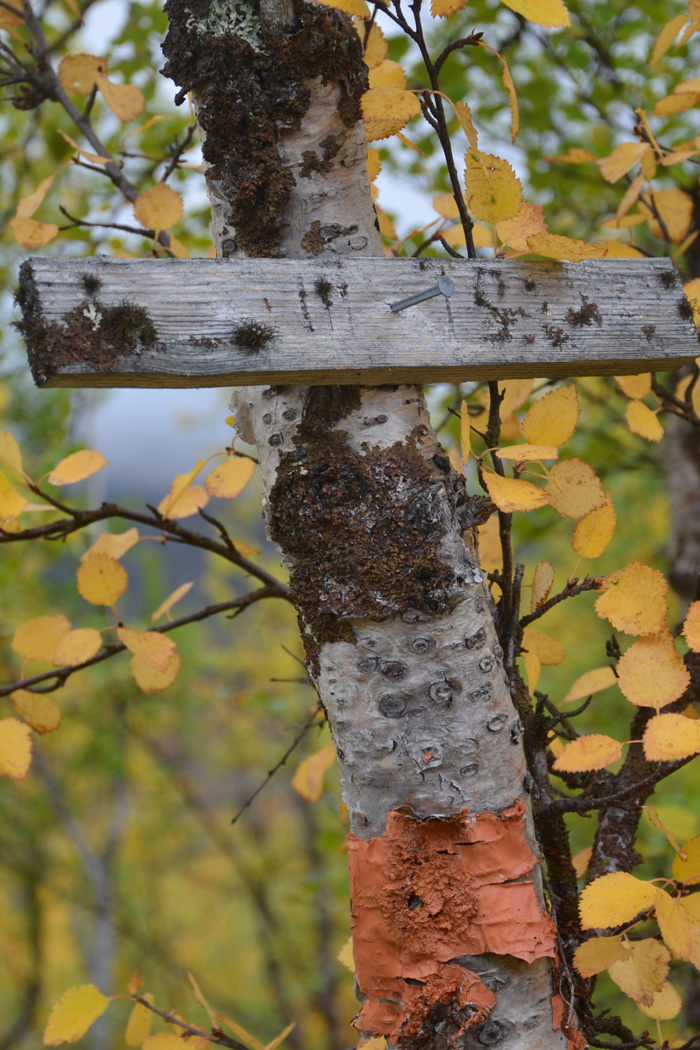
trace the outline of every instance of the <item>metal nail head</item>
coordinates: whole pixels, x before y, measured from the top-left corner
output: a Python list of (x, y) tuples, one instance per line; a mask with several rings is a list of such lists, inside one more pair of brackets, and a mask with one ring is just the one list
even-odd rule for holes
[(407, 297), (396, 302), (389, 304), (391, 312), (398, 312), (407, 308), (428, 300), (441, 294), (447, 297), (451, 296), (455, 291), (455, 287), (451, 279), (445, 276), (441, 276), (438, 280), (437, 284), (423, 291)]

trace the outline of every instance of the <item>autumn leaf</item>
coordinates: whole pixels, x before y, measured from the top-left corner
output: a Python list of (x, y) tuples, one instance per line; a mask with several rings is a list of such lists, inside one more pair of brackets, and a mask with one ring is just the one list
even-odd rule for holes
[(360, 101), (369, 143), (387, 137), (402, 130), (410, 118), (420, 113), (420, 103), (414, 93), (392, 86), (373, 87), (363, 95)]
[(652, 388), (652, 373), (643, 373), (635, 375), (617, 376), (614, 377), (616, 382), (624, 394), (631, 399), (641, 399), (651, 392)]
[(431, 5), (431, 14), (435, 17), (441, 17), (445, 18), (459, 10), (463, 9), (467, 0), (432, 0)]
[(468, 104), (462, 101), (458, 101), (454, 103), (454, 108), (460, 124), (466, 135), (470, 145), (474, 150), (478, 149), (478, 133), (473, 121), (471, 110)]
[(470, 209), (476, 219), (490, 223), (494, 223), (514, 217), (519, 210), (522, 199), (522, 186), (509, 163), (502, 158), (472, 149), (465, 155), (466, 169), (466, 197)]
[(63, 637), (68, 634), (71, 628), (70, 622), (64, 614), (53, 616), (47, 616), (37, 617), (25, 622), (16, 629), (11, 644), (13, 650), (25, 659), (46, 662), (53, 662), (57, 646)]
[(351, 973), (355, 973), (355, 965), (353, 951), (352, 937), (349, 937), (336, 957)]
[[(673, 875), (676, 880), (687, 885), (692, 885), (700, 881), (700, 836), (697, 836), (682, 846), (682, 853), (676, 856), (673, 861), (672, 868)], [(696, 899), (700, 900), (700, 896)]]
[(666, 946), (674, 957), (682, 959), (689, 959), (691, 952), (691, 928), (688, 916), (681, 906), (678, 898), (672, 897), (662, 889), (657, 888), (655, 906), (656, 918), (663, 941)]
[(155, 624), (160, 617), (167, 614), (169, 618), (170, 611), (175, 604), (188, 593), (194, 585), (194, 581), (184, 583), (177, 588), (162, 602), (151, 616), (150, 619), (151, 624)]
[(77, 1042), (106, 1010), (110, 1002), (109, 998), (105, 996), (92, 984), (68, 989), (51, 1011), (43, 1036), (43, 1043), (47, 1046), (59, 1045), (65, 1042)]
[[(407, 80), (405, 71), (399, 63), (390, 59), (386, 59), (369, 71), (369, 85), (370, 89), (383, 87), (405, 89)], [(399, 132), (396, 133), (401, 137)]]
[(578, 240), (547, 233), (527, 237), (528, 248), (531, 252), (549, 258), (575, 262), (595, 258), (603, 258), (606, 254), (606, 248)]
[(651, 201), (649, 206), (644, 200), (640, 199), (640, 208), (646, 216), (648, 224), (654, 235), (665, 241), (664, 227), (671, 242), (678, 244), (682, 241), (688, 232), (692, 219), (694, 206), (691, 196), (682, 190), (675, 188), (657, 190), (650, 195)]
[(547, 232), (542, 206), (523, 201), (516, 215), (512, 218), (500, 221), (496, 225), (497, 234), (502, 243), (508, 246), (515, 252), (529, 252), (528, 238)]
[(578, 520), (571, 542), (572, 549), (585, 558), (598, 558), (607, 547), (615, 532), (617, 520), (612, 501), (611, 493), (607, 492), (604, 504), (589, 511)]
[(443, 193), (434, 197), (432, 201), (432, 206), (437, 213), (442, 217), (449, 220), (459, 219), (459, 209), (453, 193)]
[(688, 14), (684, 12), (676, 16), (664, 25), (654, 45), (649, 64), (652, 68), (669, 49), (681, 31), (688, 22)]
[(547, 599), (550, 595), (554, 579), (554, 567), (549, 561), (541, 561), (535, 567), (532, 584), (531, 607), (532, 612), (536, 611)]
[(48, 481), (55, 486), (74, 483), (84, 480), (109, 464), (99, 451), (89, 450), (82, 450), (72, 454), (60, 461), (48, 476)]
[(561, 703), (573, 703), (615, 685), (617, 680), (612, 667), (608, 666), (592, 669), (577, 678), (563, 699)]
[[(136, 1003), (129, 1017), (124, 1038), (128, 1047), (133, 1048), (139, 1047), (150, 1034), (154, 1017), (154, 1013), (140, 1003)], [(155, 999), (151, 993), (147, 993), (142, 997), (153, 1005)]]
[[(188, 516), (198, 510), (200, 506), (204, 506), (209, 498), (205, 490), (199, 486), (203, 495), (190, 502), (195, 504), (194, 509), (188, 504), (187, 509), (188, 513), (183, 513), (179, 505), (192, 484), (197, 475), (205, 465), (205, 460), (198, 460), (194, 467), (187, 474), (177, 475), (174, 479), (169, 492), (158, 505), (158, 511), (165, 517), (175, 518)], [(200, 498), (204, 498), (204, 502), (199, 502)]]
[(373, 147), (369, 147), (367, 151), (367, 169), (370, 182), (374, 182), (374, 181), (380, 173), (382, 167), (379, 148)]
[(650, 1006), (653, 1001), (653, 996), (663, 985), (669, 970), (670, 953), (666, 947), (652, 938), (647, 938), (638, 941), (626, 942), (627, 958), (612, 964), (608, 971), (612, 980), (631, 998), (639, 1004)]
[(116, 559), (101, 553), (90, 553), (82, 563), (77, 572), (77, 581), (78, 591), (84, 599), (92, 604), (99, 605), (112, 606), (126, 590), (128, 585), (128, 576), (126, 571)]
[(565, 658), (565, 647), (561, 642), (531, 626), (524, 628), (522, 643), (523, 648), (536, 653), (542, 665), (547, 666), (559, 665)]
[(366, 29), (363, 19), (354, 18), (353, 23), (358, 34), (363, 42), (363, 57), (365, 65), (371, 70), (377, 66), (387, 58), (388, 50), (388, 44), (382, 30), (376, 23), (372, 24), (365, 41)]
[(66, 56), (61, 62), (58, 69), (58, 78), (65, 89), (83, 97), (88, 97), (96, 84), (98, 76), (107, 73), (107, 60), (96, 56), (82, 53)]
[(617, 146), (608, 157), (598, 160), (598, 164), (605, 180), (613, 184), (628, 173), (635, 164), (639, 162), (645, 152), (650, 151), (651, 147), (646, 143), (625, 142)]
[(682, 632), (685, 639), (690, 649), (695, 652), (700, 652), (700, 601), (694, 601), (689, 607), (686, 616)]
[(546, 489), (550, 504), (555, 511), (563, 516), (573, 519), (579, 519), (594, 509), (603, 506), (605, 502), (605, 494), (598, 476), (590, 465), (577, 458), (571, 458), (555, 464), (550, 470), (546, 485)]
[(98, 653), (102, 645), (102, 638), (100, 632), (94, 629), (82, 628), (70, 632), (62, 637), (57, 646), (54, 654), (53, 661), (56, 666), (75, 666), (81, 664), (90, 659)]
[(174, 500), (171, 493), (158, 504), (158, 511), (165, 517), (172, 520), (179, 520), (194, 515), (208, 503), (210, 497), (203, 485), (194, 485), (180, 492)]
[(521, 444), (506, 446), (497, 450), (495, 454), (499, 459), (518, 462), (525, 462), (558, 459), (559, 455), (559, 451), (556, 446)]
[(628, 700), (635, 705), (659, 709), (681, 697), (690, 683), (690, 675), (670, 636), (661, 635), (640, 638), (632, 644), (619, 661), (617, 671), (619, 688)]
[(0, 462), (4, 468), (9, 468), (18, 480), (24, 479), (24, 474), (20, 447), (14, 435), (9, 431), (0, 429)]
[(131, 674), (136, 684), (144, 694), (151, 695), (164, 690), (174, 683), (180, 672), (182, 664), (180, 655), (176, 651), (163, 671), (157, 669), (150, 663), (137, 656), (132, 657), (129, 665)]
[(602, 769), (620, 759), (622, 754), (622, 743), (604, 734), (588, 734), (568, 743), (560, 755), (556, 760), (553, 767), (555, 771), (574, 772), (582, 772)]
[(547, 504), (548, 498), (543, 490), (530, 482), (519, 479), (506, 478), (494, 473), (484, 474), (484, 479), (489, 495), (499, 510), (508, 513), (533, 510)]
[(175, 652), (176, 647), (174, 641), (166, 635), (156, 631), (138, 631), (125, 627), (116, 627), (116, 634), (122, 644), (141, 660), (148, 664), (161, 673), (165, 671)]
[(318, 0), (318, 2), (324, 6), (328, 6), (345, 13), (363, 19), (368, 19), (370, 16), (370, 12), (365, 0)]
[(574, 965), (583, 978), (589, 978), (608, 969), (614, 962), (626, 960), (628, 952), (622, 943), (622, 935), (593, 937), (579, 945), (574, 954)]
[(605, 593), (598, 598), (595, 605), (598, 616), (610, 621), (616, 629), (632, 635), (656, 635), (664, 629), (667, 610), (666, 596), (668, 585), (662, 574), (657, 570), (638, 562), (631, 563), (607, 577)]
[(133, 206), (134, 218), (144, 226), (158, 231), (165, 230), (176, 224), (182, 219), (184, 208), (183, 198), (164, 183), (159, 183), (154, 188), (138, 197)]
[(58, 224), (40, 222), (30, 218), (16, 217), (10, 220), (9, 224), (15, 238), (20, 245), (29, 249), (35, 249), (48, 243), (57, 236), (59, 229)]
[(99, 553), (106, 554), (115, 559), (119, 559), (139, 541), (140, 537), (137, 527), (133, 527), (122, 533), (113, 533), (105, 532), (99, 535), (97, 539), (86, 552), (82, 555), (80, 560), (83, 561), (93, 553)]
[(128, 84), (118, 84), (111, 81), (105, 76), (97, 74), (97, 84), (106, 104), (121, 121), (128, 122), (134, 119), (141, 111), (145, 103), (144, 95), (136, 86)]
[[(156, 1034), (148, 1036), (142, 1044), (142, 1050), (182, 1050), (183, 1045), (183, 1041), (179, 1034), (175, 1034), (175, 1032), (160, 1032)], [(182, 1031), (178, 1026), (176, 1032)]]
[(570, 26), (571, 22), (568, 12), (562, 0), (501, 0), (505, 5), (535, 24), (550, 28), (561, 28)]
[(212, 470), (205, 479), (205, 486), (210, 495), (221, 498), (235, 499), (249, 483), (255, 472), (255, 463), (247, 457), (235, 456), (229, 456), (224, 462)]
[(31, 763), (32, 749), (33, 745), (29, 726), (23, 722), (13, 718), (2, 718), (0, 722), (0, 776), (7, 776), (13, 779), (24, 779), (27, 775)]
[(649, 441), (658, 442), (663, 438), (664, 430), (657, 414), (650, 409), (641, 400), (634, 400), (629, 402), (626, 408), (626, 419), (631, 431)]
[(614, 927), (630, 921), (639, 913), (651, 907), (654, 902), (656, 889), (653, 885), (624, 872), (616, 872), (600, 876), (583, 889), (579, 903), (579, 908), (583, 929)]
[(684, 758), (700, 752), (700, 725), (697, 721), (675, 713), (658, 714), (648, 722), (644, 730), (643, 745), (645, 756), (648, 761), (671, 761)]
[(24, 722), (40, 735), (55, 731), (61, 724), (61, 713), (57, 704), (48, 696), (22, 689), (18, 689), (11, 693), (11, 699), (15, 712), (22, 718)]
[(307, 800), (313, 802), (319, 802), (323, 789), (323, 778), (326, 771), (334, 765), (337, 756), (335, 746), (331, 740), (325, 747), (304, 759), (297, 768), (291, 782), (292, 786), (297, 793)]
[(652, 994), (650, 1004), (637, 1001), (637, 1006), (643, 1014), (659, 1021), (675, 1019), (680, 1012), (683, 1004), (679, 994), (669, 982), (665, 982), (660, 989)]
[(580, 412), (576, 389), (573, 383), (550, 391), (543, 397), (532, 405), (522, 422), (522, 429), (528, 443), (535, 445), (547, 445), (559, 447), (569, 440), (574, 432)]

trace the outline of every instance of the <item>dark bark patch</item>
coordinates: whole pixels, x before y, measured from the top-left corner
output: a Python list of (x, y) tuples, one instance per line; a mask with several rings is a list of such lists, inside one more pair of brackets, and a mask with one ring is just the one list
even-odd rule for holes
[[(217, 182), (231, 208), (230, 222), (236, 231), (236, 248), (250, 256), (276, 256), (283, 233), (283, 213), (295, 181), (292, 172), (282, 166), (277, 146), (280, 127), (299, 128), (311, 100), (306, 82), (317, 77), (340, 84), (339, 115), (347, 127), (359, 119), (359, 99), (367, 85), (360, 40), (342, 15), (328, 8), (297, 2), (295, 21), (287, 34), (270, 34), (259, 18), (259, 6), (254, 0), (251, 11), (232, 7), (229, 27), (211, 11), (212, 0), (169, 0), (165, 7), (171, 23), (163, 46), (166, 62), (162, 72), (181, 86), (176, 101), (182, 102), (190, 90), (198, 95), (198, 120), (205, 134), (203, 153), (208, 166), (206, 177)], [(309, 156), (305, 175), (326, 171), (339, 147), (334, 140), (320, 143), (324, 154)]]

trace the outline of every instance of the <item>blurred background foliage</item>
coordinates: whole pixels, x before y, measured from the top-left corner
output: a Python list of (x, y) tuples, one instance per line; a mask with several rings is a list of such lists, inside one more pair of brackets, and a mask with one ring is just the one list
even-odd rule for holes
[[(237, 618), (195, 624), (176, 633), (184, 670), (169, 690), (147, 697), (138, 692), (122, 657), (72, 678), (56, 697), (64, 715), (60, 731), (40, 739), (27, 781), (0, 781), (0, 1050), (36, 1049), (50, 1005), (71, 985), (89, 982), (116, 994), (139, 966), (158, 1004), (203, 1020), (186, 987), (185, 970), (193, 970), (210, 1001), (265, 1041), (294, 1019), (291, 1050), (341, 1050), (357, 1041), (347, 1021), (355, 1011), (351, 976), (335, 958), (349, 934), (344, 815), (333, 771), (319, 803), (306, 802), (289, 787), (298, 760), (327, 743), (328, 729), (315, 727), (232, 828), (230, 821), (293, 741), (316, 703), (304, 676), (294, 614), (284, 602), (264, 602)], [(697, 37), (649, 71), (648, 57), (662, 24), (684, 9), (665, 0), (637, 0), (633, 4), (571, 0), (572, 29), (553, 32), (534, 26), (493, 0), (479, 0), (444, 22), (428, 22), (434, 51), (475, 28), (508, 59), (522, 112), (518, 144), (510, 146), (510, 115), (496, 59), (478, 47), (452, 55), (443, 69), (444, 91), (471, 106), (484, 148), (510, 158), (532, 202), (542, 203), (552, 233), (601, 240), (600, 222), (613, 217), (622, 193), (592, 165), (551, 164), (544, 158), (582, 147), (602, 158), (633, 133), (636, 106), (648, 110), (695, 68)], [(76, 136), (73, 122), (56, 102), (21, 111), (6, 101), (0, 109), (1, 256), (0, 426), (16, 434), (35, 478), (76, 447), (86, 413), (99, 412), (102, 397), (34, 390), (12, 319), (11, 295), (23, 255), (8, 226), (19, 202), (74, 155), (57, 130)], [(173, 86), (158, 76), (166, 21), (160, 1), (82, 0), (84, 27), (64, 0), (36, 4), (56, 56), (83, 51), (109, 56), (112, 78), (137, 85), (146, 97), (145, 110), (130, 126), (122, 125), (98, 99), (93, 112), (95, 127), (140, 193), (150, 190), (187, 136), (193, 114), (172, 104)], [(569, 451), (590, 462), (613, 493), (619, 531), (600, 561), (583, 569), (601, 576), (634, 559), (668, 570), (668, 451), (630, 433), (623, 416), (627, 401), (611, 379), (578, 381), (583, 417)], [(86, 606), (73, 587), (73, 573), (93, 534), (63, 544), (4, 544), (0, 561), (0, 667), (4, 683), (20, 678), (20, 662), (9, 646), (16, 625), (33, 616), (64, 611), (76, 626), (101, 626), (102, 612)], [(41, 251), (54, 254), (148, 254), (151, 243), (108, 224), (134, 225), (130, 206), (101, 172), (70, 163), (57, 177), (40, 217), (69, 226), (67, 214), (98, 226), (73, 225)], [(414, 122), (408, 132), (424, 155), (394, 144), (383, 145), (379, 198), (403, 235), (430, 220), (430, 197), (449, 188), (435, 139)], [(557, 703), (581, 672), (604, 663), (609, 629), (593, 612), (594, 595), (585, 595), (548, 613), (543, 629), (567, 645), (566, 663), (544, 669), (540, 687)], [(559, 587), (578, 567), (569, 543), (573, 526), (546, 509), (515, 519), (516, 556), (527, 564), (526, 585), (538, 560), (553, 562)], [(182, 557), (145, 542), (124, 558), (132, 583), (130, 616), (140, 627), (171, 588), (186, 579)], [(174, 232), (195, 257), (209, 254), (208, 212), (195, 134), (169, 184), (185, 197), (185, 218)], [(653, 803), (681, 842), (700, 832), (700, 801), (690, 765), (659, 787)], [(257, 545), (264, 567), (281, 577), (276, 555), (261, 534), (259, 490), (252, 489), (220, 514), (234, 538)], [(199, 558), (185, 566), (198, 582), (178, 612), (227, 599), (243, 583), (240, 572)], [(478, 387), (434, 387), (428, 396), (446, 446), (458, 445), (460, 424), (446, 409), (468, 398), (478, 427)], [(580, 725), (625, 739), (631, 708), (613, 688), (597, 696)], [(664, 836), (646, 822), (642, 828), (643, 877), (669, 875), (671, 855)], [(128, 1006), (113, 1008), (82, 1042), (92, 1050), (121, 1047)], [(404, 63), (411, 86), (424, 86), (421, 65), (406, 42), (387, 29), (390, 57)], [(690, 164), (668, 169), (658, 185), (681, 186), (698, 206), (697, 170)], [(641, 1019), (634, 1006), (602, 980), (596, 1004), (613, 1006), (636, 1029)], [(691, 985), (685, 1014), (663, 1032), (687, 1039), (700, 1024), (692, 1011), (698, 985)], [(664, 119), (663, 128), (679, 138), (699, 132), (696, 111)], [(131, 505), (157, 503), (171, 483), (165, 472), (159, 491), (142, 491), (135, 461)], [(570, 818), (575, 852), (591, 843), (596, 818)], [(687, 277), (699, 276), (692, 248), (677, 261)], [(654, 255), (665, 249), (647, 230), (635, 242)], [(403, 244), (410, 255), (423, 240), (418, 233)], [(156, 114), (167, 118), (125, 138)], [(416, 193), (425, 195), (417, 220)]]

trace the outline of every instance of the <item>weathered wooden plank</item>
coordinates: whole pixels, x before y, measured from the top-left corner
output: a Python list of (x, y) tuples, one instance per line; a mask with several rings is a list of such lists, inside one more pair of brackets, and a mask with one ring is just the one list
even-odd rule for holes
[[(516, 377), (631, 373), (675, 368), (700, 354), (697, 333), (678, 273), (668, 260), (599, 260), (576, 263), (359, 258), (334, 262), (284, 259), (203, 260), (121, 260), (95, 256), (89, 259), (35, 258), (23, 263), (19, 296), (32, 373), (39, 386), (94, 387), (168, 387), (271, 384), (346, 384), (421, 383)], [(394, 314), (389, 304), (433, 286), (445, 274), (455, 289)]]

